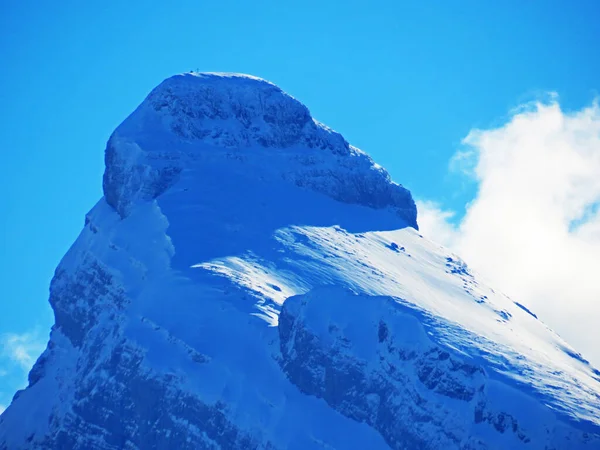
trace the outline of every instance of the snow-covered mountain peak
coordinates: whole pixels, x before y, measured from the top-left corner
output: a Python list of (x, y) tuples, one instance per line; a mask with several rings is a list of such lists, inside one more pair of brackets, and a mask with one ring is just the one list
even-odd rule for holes
[(50, 302), (56, 317), (48, 345), (29, 375), (29, 387), (19, 392), (0, 418), (0, 449), (203, 449), (322, 450), (327, 449), (600, 450), (600, 373), (525, 307), (490, 287), (458, 257), (423, 237), (416, 229), (416, 209), (409, 191), (392, 182), (385, 171), (339, 135), (312, 119), (304, 106), (268, 82), (248, 76), (225, 74), (185, 74), (165, 80), (113, 134), (107, 144), (104, 196), (87, 215), (83, 231), (58, 266), (50, 288)]
[(169, 78), (155, 88), (138, 108), (117, 129), (109, 141), (106, 152), (106, 169), (104, 179), (104, 191), (107, 201), (123, 216), (127, 215), (133, 202), (157, 197), (175, 183), (185, 170), (187, 177), (198, 176), (207, 170), (220, 173), (221, 177), (235, 177), (242, 173), (252, 182), (259, 180), (280, 180), (325, 194), (337, 200), (378, 209), (391, 208), (407, 225), (417, 228), (416, 208), (409, 191), (390, 180), (388, 173), (363, 152), (352, 146), (338, 133), (314, 120), (304, 105), (271, 83), (255, 77), (236, 74), (188, 73)]

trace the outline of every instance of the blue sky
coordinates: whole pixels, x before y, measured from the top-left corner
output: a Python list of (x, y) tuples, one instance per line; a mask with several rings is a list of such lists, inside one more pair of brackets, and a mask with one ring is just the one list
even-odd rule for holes
[(251, 73), (274, 82), (306, 104), (315, 117), (343, 134), (352, 143), (368, 152), (419, 199), (434, 201), (441, 210), (454, 212), (453, 224), (462, 219), (466, 203), (476, 197), (478, 183), (449, 169), (449, 162), (471, 130), (495, 128), (510, 120), (510, 112), (520, 105), (556, 91), (563, 112), (578, 111), (592, 103), (600, 87), (598, 50), (600, 6), (595, 1), (489, 2), (303, 1), (292, 4), (277, 1), (77, 2), (42, 2), (5, 0), (0, 6), (0, 143), (2, 163), (0, 181), (0, 283), (3, 287), (0, 303), (0, 333), (4, 343), (0, 351), (0, 406), (9, 402), (53, 320), (47, 301), (49, 281), (58, 262), (79, 233), (85, 214), (100, 197), (104, 144), (114, 128), (137, 106), (154, 86), (170, 75), (192, 69)]

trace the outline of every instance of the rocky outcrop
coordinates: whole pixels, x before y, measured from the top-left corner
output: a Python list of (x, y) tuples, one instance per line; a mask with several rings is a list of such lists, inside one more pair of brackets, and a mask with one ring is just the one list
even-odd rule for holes
[[(302, 392), (322, 398), (334, 409), (359, 422), (364, 422), (377, 429), (392, 449), (469, 449), (512, 448), (531, 443), (533, 448), (551, 448), (559, 441), (585, 442), (588, 449), (600, 444), (600, 437), (565, 427), (549, 428), (543, 425), (529, 428), (521, 423), (531, 411), (520, 410), (518, 404), (507, 404), (499, 408), (489, 385), (493, 383), (484, 367), (456, 350), (434, 342), (427, 331), (429, 320), (426, 315), (394, 298), (365, 296), (337, 288), (321, 288), (285, 301), (279, 319), (279, 329), (282, 369)], [(325, 318), (317, 318), (324, 310), (331, 313)], [(361, 314), (347, 313), (348, 309), (359, 309)], [(491, 432), (497, 435), (492, 440), (487, 435)]]

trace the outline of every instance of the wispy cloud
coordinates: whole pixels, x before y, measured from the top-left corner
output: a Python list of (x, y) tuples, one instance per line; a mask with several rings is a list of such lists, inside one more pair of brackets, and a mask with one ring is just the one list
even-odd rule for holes
[(24, 388), (27, 384), (27, 375), (35, 362), (44, 349), (47, 341), (46, 337), (41, 334), (37, 329), (23, 334), (13, 333), (0, 334), (0, 376), (1, 380), (0, 403), (0, 414), (6, 404), (9, 404), (14, 393), (19, 389)]
[(600, 109), (597, 103), (575, 112), (563, 112), (555, 95), (547, 102), (530, 104), (515, 112), (504, 126), (486, 130), (472, 130), (463, 142), (465, 147), (452, 159), (451, 168), (475, 179), (479, 186), (476, 198), (467, 206), (465, 216), (455, 225), (451, 220), (455, 213), (430, 202), (421, 202), (419, 206), (419, 224), (424, 233), (455, 250), (500, 288), (521, 302), (527, 303), (547, 323), (600, 367), (600, 328), (597, 324), (600, 319), (600, 169)]
[[(45, 341), (40, 337), (38, 333), (32, 332), (22, 334), (6, 333), (0, 337), (1, 356), (18, 367), (27, 374), (45, 347)], [(7, 369), (1, 369), (7, 375)]]
[(0, 404), (0, 414), (1, 414), (5, 411), (6, 407), (4, 405)]

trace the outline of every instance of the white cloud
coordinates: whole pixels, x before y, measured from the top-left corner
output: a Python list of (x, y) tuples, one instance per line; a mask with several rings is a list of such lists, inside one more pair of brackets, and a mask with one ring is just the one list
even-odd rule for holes
[(454, 248), (458, 237), (458, 231), (451, 221), (455, 214), (454, 212), (442, 209), (440, 205), (431, 201), (421, 201), (417, 200), (418, 219), (419, 229), (428, 236), (450, 248)]
[(0, 414), (1, 414), (5, 411), (6, 407), (4, 405), (0, 404)]
[[(8, 333), (1, 336), (0, 341), (1, 355), (10, 362), (17, 365), (21, 370), (27, 373), (31, 368), (45, 347), (45, 341), (40, 338), (36, 332), (20, 334)], [(6, 373), (5, 369), (2, 371)]]
[(451, 168), (458, 169), (478, 182), (478, 191), (475, 199), (467, 206), (464, 218), (455, 227), (450, 221), (453, 214), (430, 202), (420, 202), (419, 207), (419, 225), (425, 234), (453, 249), (497, 286), (516, 300), (529, 305), (539, 316), (596, 365), (600, 367), (600, 275), (600, 109), (597, 103), (576, 112), (563, 112), (555, 96), (547, 103), (535, 103), (515, 112), (506, 124), (496, 129), (471, 131), (463, 142), (465, 147), (451, 160)]

